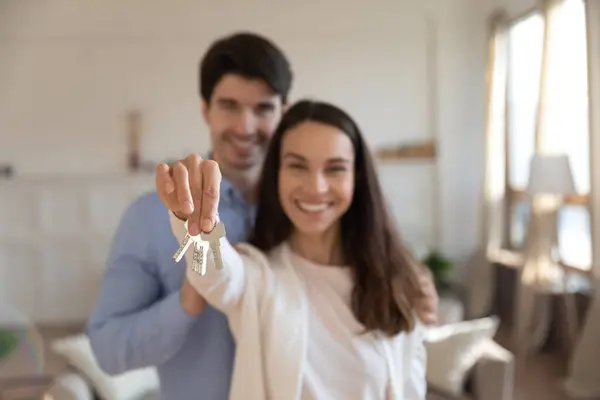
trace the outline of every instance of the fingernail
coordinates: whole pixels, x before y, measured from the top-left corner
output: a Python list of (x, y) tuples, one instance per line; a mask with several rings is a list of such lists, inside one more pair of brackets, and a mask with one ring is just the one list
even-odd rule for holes
[(212, 221), (210, 219), (206, 218), (202, 220), (202, 230), (207, 233), (211, 231), (213, 227), (212, 225)]
[(198, 234), (198, 227), (196, 222), (189, 221), (188, 224), (188, 231), (190, 235), (194, 236)]

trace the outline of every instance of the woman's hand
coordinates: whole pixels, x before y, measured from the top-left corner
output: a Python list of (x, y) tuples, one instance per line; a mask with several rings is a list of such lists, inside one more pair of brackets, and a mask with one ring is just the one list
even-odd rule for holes
[(212, 160), (203, 160), (198, 154), (192, 154), (187, 157), (174, 163), (170, 166), (164, 163), (159, 164), (156, 169), (156, 188), (160, 198), (167, 208), (173, 212), (177, 217), (183, 220), (188, 220), (188, 230), (191, 236), (199, 235), (201, 231), (210, 232), (216, 223), (220, 191), (221, 175), (218, 164)]
[[(200, 231), (211, 232), (216, 222), (220, 190), (221, 174), (217, 163), (211, 160), (203, 160), (198, 154), (193, 154), (170, 165), (162, 163), (156, 167), (156, 189), (163, 204), (181, 220), (188, 220), (188, 232), (192, 235), (198, 235)], [(206, 307), (206, 301), (192, 286), (186, 277), (183, 282), (180, 292), (180, 303), (183, 310), (190, 316), (199, 316)]]

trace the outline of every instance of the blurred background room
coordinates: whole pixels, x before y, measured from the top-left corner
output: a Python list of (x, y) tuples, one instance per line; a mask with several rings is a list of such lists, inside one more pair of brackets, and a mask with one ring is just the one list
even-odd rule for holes
[(97, 296), (113, 234), (126, 207), (139, 195), (154, 189), (154, 168), (158, 162), (178, 159), (191, 152), (208, 153), (209, 136), (200, 113), (197, 64), (212, 40), (242, 29), (264, 34), (279, 45), (291, 61), (295, 77), (291, 100), (309, 96), (338, 103), (357, 119), (378, 159), (381, 180), (403, 238), (434, 274), (440, 297), (439, 327), (427, 344), (429, 399), (517, 400), (600, 399), (600, 306), (595, 299), (600, 265), (600, 0), (330, 0), (291, 2), (270, 0), (210, 2), (205, 0), (87, 1), (64, 0), (0, 0), (0, 399), (138, 400), (152, 398), (160, 383), (151, 369), (111, 378), (98, 368), (82, 330)]

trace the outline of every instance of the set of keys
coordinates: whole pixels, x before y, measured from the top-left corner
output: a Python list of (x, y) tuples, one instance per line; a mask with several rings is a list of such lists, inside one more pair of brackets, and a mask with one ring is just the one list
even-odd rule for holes
[[(200, 233), (199, 235), (193, 236), (187, 233), (173, 257), (176, 262), (180, 261), (191, 245), (194, 249), (192, 265), (192, 270), (201, 275), (206, 275), (206, 263), (209, 248), (212, 252), (214, 257), (215, 265), (216, 269), (223, 269), (223, 263), (220, 248), (220, 239), (225, 237), (225, 227), (223, 223), (219, 221), (209, 233)], [(185, 226), (187, 230), (188, 225), (186, 220)]]

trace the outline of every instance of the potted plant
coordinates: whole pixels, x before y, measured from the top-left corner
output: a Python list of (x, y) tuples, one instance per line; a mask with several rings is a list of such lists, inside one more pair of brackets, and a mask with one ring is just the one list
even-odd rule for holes
[(440, 252), (436, 250), (431, 250), (426, 255), (422, 260), (422, 261), (430, 270), (433, 276), (436, 287), (439, 291), (444, 291), (450, 289), (451, 284), (450, 281), (450, 275), (453, 269), (454, 263)]
[(14, 332), (7, 330), (0, 329), (0, 361), (7, 357), (17, 348), (18, 344), (18, 337)]

